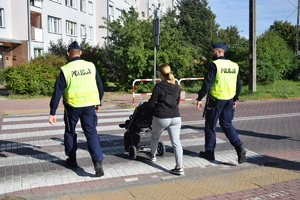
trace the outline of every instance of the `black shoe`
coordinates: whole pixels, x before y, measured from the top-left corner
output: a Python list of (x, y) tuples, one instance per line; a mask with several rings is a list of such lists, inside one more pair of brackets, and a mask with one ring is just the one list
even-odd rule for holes
[(95, 173), (96, 177), (100, 177), (104, 175), (104, 172), (102, 166), (102, 162), (98, 161), (96, 161), (94, 165)]
[(171, 170), (171, 173), (177, 175), (183, 175), (184, 173), (184, 171), (182, 167), (180, 168), (175, 167), (175, 168)]
[(78, 166), (77, 162), (75, 161), (77, 160), (72, 160), (69, 158), (67, 158), (66, 161), (66, 167), (71, 168), (77, 168)]
[(235, 147), (238, 157), (238, 163), (241, 164), (245, 162), (246, 160), (246, 150), (241, 146), (237, 147)]
[(199, 157), (203, 158), (207, 160), (214, 161), (215, 160), (214, 151), (206, 151), (204, 152), (200, 151), (199, 156)]

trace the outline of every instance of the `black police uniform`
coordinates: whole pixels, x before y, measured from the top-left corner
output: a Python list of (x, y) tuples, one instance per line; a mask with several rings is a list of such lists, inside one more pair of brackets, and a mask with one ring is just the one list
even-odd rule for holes
[[(83, 129), (86, 139), (87, 137), (88, 150), (91, 156), (93, 162), (95, 166), (101, 164), (103, 160), (103, 155), (98, 136), (96, 128), (97, 124), (98, 118), (96, 114), (94, 106), (80, 107), (73, 107), (67, 104), (64, 100), (65, 109), (64, 113), (65, 129), (64, 138), (65, 154), (69, 157), (66, 162), (66, 165), (70, 167), (76, 167), (77, 165), (76, 159), (77, 143), (77, 135), (75, 129), (77, 124), (80, 119), (82, 129)], [(60, 99), (64, 92), (64, 90), (67, 86), (66, 80), (64, 75), (62, 71), (61, 71), (56, 81), (55, 85), (55, 89), (50, 102), (50, 115), (55, 115), (57, 110)], [(104, 94), (103, 89), (103, 85), (99, 74), (96, 70), (96, 80), (99, 93), (100, 103)], [(69, 47), (69, 49), (80, 49), (80, 48), (77, 42), (73, 42)], [(82, 59), (79, 57), (75, 57), (69, 62), (73, 62)], [(96, 175), (101, 176), (103, 171), (98, 175), (96, 170)]]
[[(214, 97), (209, 94), (208, 93), (207, 102), (205, 106), (205, 130), (204, 128), (205, 136), (205, 152), (200, 152), (199, 154), (200, 156), (209, 160), (215, 160), (214, 153), (214, 149), (216, 145), (216, 139), (215, 128), (218, 120), (221, 127), (226, 136), (230, 142), (235, 148), (237, 152), (238, 156), (238, 162), (241, 163), (245, 161), (245, 151), (242, 146), (243, 144), (241, 140), (240, 140), (236, 131), (232, 124), (234, 116), (233, 102), (237, 101), (241, 90), (240, 72), (237, 76), (236, 95), (232, 99), (226, 100), (221, 100)], [(204, 80), (201, 90), (198, 92), (198, 96), (197, 100), (200, 102), (209, 91), (215, 79), (217, 71), (216, 65), (212, 62), (209, 66), (206, 74)], [(227, 50), (227, 46), (223, 44), (219, 43), (212, 44), (212, 48), (221, 48), (225, 51)], [(217, 59), (226, 59), (223, 56)]]

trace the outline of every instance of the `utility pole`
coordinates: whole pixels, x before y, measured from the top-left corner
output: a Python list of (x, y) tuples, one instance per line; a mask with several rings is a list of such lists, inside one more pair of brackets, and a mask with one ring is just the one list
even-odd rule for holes
[(256, 92), (256, 0), (249, 0), (249, 91), (254, 92)]
[(298, 10), (297, 14), (297, 18), (296, 33), (296, 43), (295, 48), (295, 52), (298, 56), (299, 45), (298, 47), (299, 39), (299, 19), (300, 5), (300, 0), (298, 0), (298, 9), (296, 10)]

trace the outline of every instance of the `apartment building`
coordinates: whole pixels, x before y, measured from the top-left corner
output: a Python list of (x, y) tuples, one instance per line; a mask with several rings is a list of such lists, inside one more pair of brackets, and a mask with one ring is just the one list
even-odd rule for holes
[(57, 43), (58, 39), (62, 39), (67, 44), (75, 40), (80, 43), (84, 40), (93, 46), (97, 45), (102, 46), (106, 42), (104, 38), (109, 34), (108, 30), (99, 28), (100, 25), (104, 25), (103, 17), (113, 21), (121, 15), (121, 10), (127, 10), (132, 6), (140, 13), (144, 13), (146, 18), (152, 16), (155, 10), (159, 10), (158, 14), (162, 14), (169, 8), (174, 9), (180, 0), (0, 0), (0, 69), (9, 66), (21, 63), (42, 55), (47, 52), (51, 41)]

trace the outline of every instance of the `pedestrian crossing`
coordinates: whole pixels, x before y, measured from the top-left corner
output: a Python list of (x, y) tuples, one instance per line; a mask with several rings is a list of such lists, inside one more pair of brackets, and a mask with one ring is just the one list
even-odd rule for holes
[[(22, 190), (60, 185), (72, 183), (78, 183), (97, 179), (94, 175), (94, 169), (92, 164), (72, 170), (65, 168), (63, 164), (66, 158), (63, 149), (63, 137), (64, 127), (62, 114), (57, 115), (58, 122), (53, 126), (48, 123), (48, 114), (29, 114), (25, 115), (5, 116), (1, 117), (0, 148), (0, 195)], [(132, 108), (131, 109), (102, 111), (98, 114), (99, 122), (97, 128), (102, 149), (105, 157), (113, 157), (119, 155), (129, 159), (119, 159), (115, 162), (104, 163), (103, 167), (106, 174), (98, 179), (107, 179), (119, 177), (124, 177), (125, 182), (131, 176), (137, 176), (138, 181), (138, 175), (166, 172), (174, 167), (175, 164), (174, 155), (169, 156), (159, 157), (155, 165), (144, 159), (137, 161), (125, 156), (128, 152), (124, 152), (123, 137), (125, 130), (119, 127), (119, 123), (124, 123), (133, 112)], [(215, 162), (209, 162), (198, 157), (198, 152), (190, 152), (183, 157), (184, 165), (186, 169), (198, 167), (203, 168), (217, 166), (221, 162), (232, 163), (237, 164), (237, 157), (234, 150), (225, 150), (217, 153)], [(183, 148), (186, 149), (196, 146), (200, 149), (204, 144), (204, 139), (197, 129), (183, 127), (181, 131), (182, 143)], [(79, 148), (77, 151), (77, 158), (80, 162), (86, 160), (90, 160), (90, 156), (86, 148)], [(86, 140), (79, 124), (76, 130), (78, 134), (78, 144), (86, 145)], [(247, 158), (256, 158), (261, 156), (257, 153), (247, 150)], [(172, 152), (171, 142), (166, 138), (164, 143), (168, 152)], [(196, 124), (195, 121), (191, 122), (185, 121), (182, 125)], [(227, 143), (227, 141), (218, 139), (216, 144)], [(164, 130), (162, 137), (167, 138), (168, 133)], [(203, 119), (197, 124), (204, 124)], [(141, 151), (140, 153), (141, 157), (145, 157)]]

